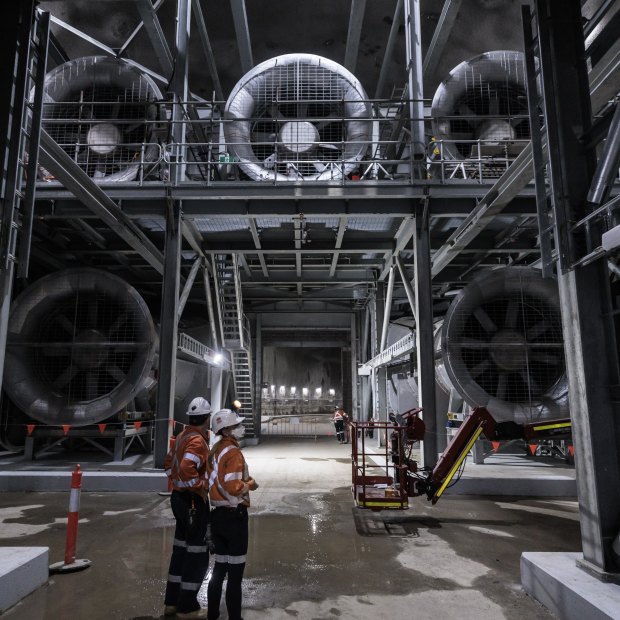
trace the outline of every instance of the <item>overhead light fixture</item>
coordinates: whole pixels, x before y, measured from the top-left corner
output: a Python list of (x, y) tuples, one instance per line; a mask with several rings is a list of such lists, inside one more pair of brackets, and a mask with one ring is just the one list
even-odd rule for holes
[(223, 355), (220, 353), (216, 353), (213, 359), (214, 363), (219, 364), (223, 359)]

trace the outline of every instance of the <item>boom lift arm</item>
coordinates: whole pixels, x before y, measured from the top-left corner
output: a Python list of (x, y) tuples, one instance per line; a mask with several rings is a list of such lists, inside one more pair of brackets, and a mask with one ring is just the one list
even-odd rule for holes
[[(408, 495), (415, 496), (425, 494), (432, 504), (436, 503), (461, 467), (467, 455), (478, 438), (483, 434), (491, 441), (519, 439), (529, 440), (544, 438), (562, 438), (571, 435), (571, 422), (569, 418), (549, 420), (526, 424), (520, 424), (513, 422), (497, 422), (485, 407), (476, 407), (459, 428), (432, 471), (418, 471), (415, 462), (409, 461), (403, 464), (408, 467)], [(408, 427), (414, 427), (405, 433), (404, 441), (408, 443), (414, 439), (420, 439), (420, 433), (412, 432), (420, 418), (416, 417), (420, 410), (415, 410), (403, 416)]]

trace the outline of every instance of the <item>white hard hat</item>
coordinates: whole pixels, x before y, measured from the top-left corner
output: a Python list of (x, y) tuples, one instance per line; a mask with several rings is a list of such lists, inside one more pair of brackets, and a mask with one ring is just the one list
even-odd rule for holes
[(236, 413), (229, 409), (223, 409), (218, 411), (212, 416), (211, 423), (211, 429), (216, 434), (224, 428), (235, 426), (242, 422), (245, 418), (237, 415)]
[(193, 399), (190, 403), (188, 407), (187, 414), (188, 416), (203, 415), (211, 414), (212, 410), (209, 401), (204, 398), (199, 396)]

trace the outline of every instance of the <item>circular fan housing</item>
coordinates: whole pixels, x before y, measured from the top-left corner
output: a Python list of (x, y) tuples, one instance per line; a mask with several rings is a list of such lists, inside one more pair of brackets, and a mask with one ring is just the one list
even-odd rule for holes
[(124, 408), (133, 398), (147, 386), (157, 351), (158, 339), (148, 307), (135, 289), (114, 275), (94, 269), (82, 268), (63, 271), (44, 277), (22, 293), (13, 303), (9, 320), (4, 386), (11, 400), (23, 411), (38, 421), (51, 425), (68, 424), (78, 426), (95, 423), (108, 418)]
[(341, 178), (355, 169), (366, 152), (370, 140), (372, 111), (366, 94), (359, 81), (347, 69), (332, 61), (312, 54), (288, 54), (271, 59), (256, 66), (237, 83), (226, 104), (224, 131), (228, 151), (240, 164), (241, 169), (254, 181), (327, 181)]
[(528, 115), (524, 54), (516, 51), (491, 51), (460, 63), (439, 86), (433, 99), (431, 111), (433, 136), (435, 140), (444, 140), (442, 151), (444, 157), (459, 160), (477, 156), (477, 139), (487, 145), (513, 140), (526, 140), (530, 138), (529, 122), (527, 118), (512, 118)]
[(89, 176), (98, 182), (117, 182), (130, 181), (136, 178), (141, 160), (148, 163), (158, 160), (160, 150), (153, 137), (153, 125), (160, 117), (160, 109), (156, 102), (162, 99), (162, 94), (152, 79), (125, 61), (103, 56), (93, 56), (72, 60), (56, 67), (45, 76), (44, 91), (43, 127), (51, 136), (81, 167)]
[(451, 382), (470, 406), (486, 406), (496, 419), (530, 422), (540, 418), (567, 416), (567, 386), (559, 297), (555, 280), (541, 279), (540, 272), (527, 268), (507, 268), (489, 272), (464, 288), (455, 298), (446, 315), (442, 330), (442, 354), (446, 371)]

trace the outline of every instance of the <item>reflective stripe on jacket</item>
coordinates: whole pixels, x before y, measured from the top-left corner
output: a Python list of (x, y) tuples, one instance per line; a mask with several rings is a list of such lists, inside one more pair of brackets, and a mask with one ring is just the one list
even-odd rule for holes
[(246, 482), (249, 478), (248, 468), (238, 443), (234, 437), (223, 437), (213, 448), (208, 460), (209, 497), (211, 506), (216, 507), (221, 506), (234, 508), (241, 504), (245, 506), (251, 506)]
[(173, 448), (169, 451), (164, 463), (166, 474), (172, 481), (173, 489), (180, 491), (188, 490), (196, 492), (200, 492), (207, 489), (207, 484), (205, 478), (208, 456), (209, 458), (208, 438), (205, 431), (193, 426), (187, 426), (177, 437)]

